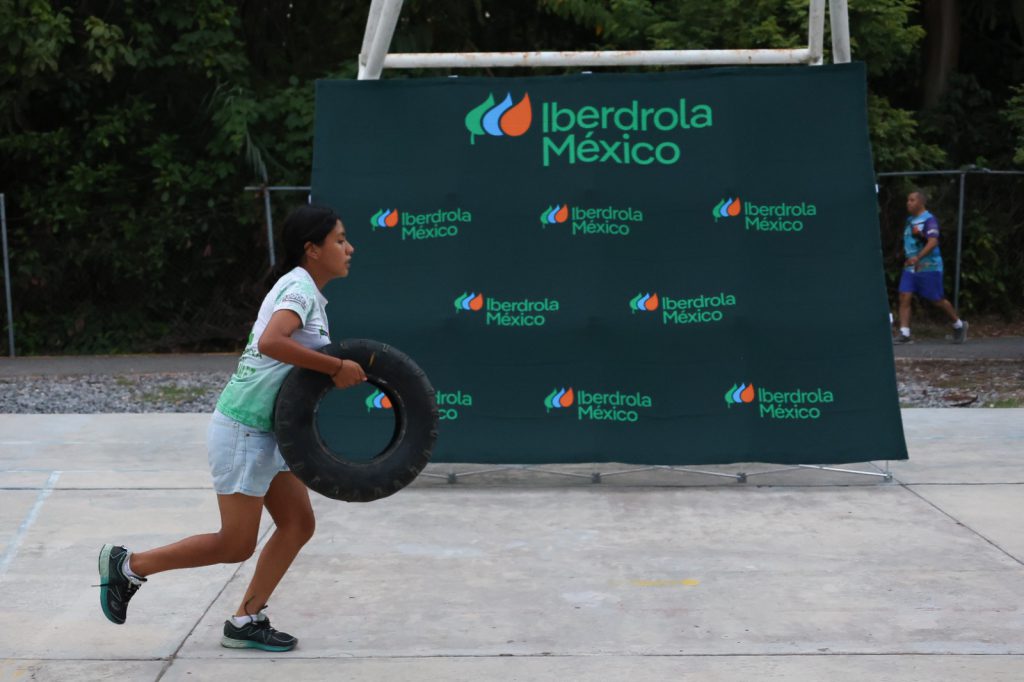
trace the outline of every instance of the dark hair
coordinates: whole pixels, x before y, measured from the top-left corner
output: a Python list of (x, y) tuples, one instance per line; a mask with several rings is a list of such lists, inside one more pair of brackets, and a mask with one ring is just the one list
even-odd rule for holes
[(305, 251), (306, 242), (321, 245), (334, 228), (339, 219), (332, 209), (320, 206), (308, 205), (300, 205), (289, 214), (284, 223), (281, 234), (280, 244), (283, 251), (275, 265), (268, 273), (265, 279), (266, 288), (272, 288), (279, 278), (301, 264)]

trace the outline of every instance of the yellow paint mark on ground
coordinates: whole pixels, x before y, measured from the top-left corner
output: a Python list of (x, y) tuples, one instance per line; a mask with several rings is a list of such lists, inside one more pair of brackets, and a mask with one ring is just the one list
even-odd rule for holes
[(696, 579), (681, 579), (677, 580), (632, 580), (631, 585), (639, 587), (663, 587), (686, 586), (696, 586), (700, 584), (700, 581)]

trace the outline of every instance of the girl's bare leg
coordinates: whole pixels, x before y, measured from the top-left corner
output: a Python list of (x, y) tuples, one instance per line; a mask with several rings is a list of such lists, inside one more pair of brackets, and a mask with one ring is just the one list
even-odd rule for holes
[(221, 529), (216, 533), (195, 535), (171, 544), (143, 552), (133, 552), (130, 557), (130, 567), (133, 572), (144, 577), (167, 570), (203, 566), (221, 563), (237, 563), (250, 558), (256, 547), (264, 498), (237, 493), (230, 495), (217, 495), (221, 518)]
[(314, 535), (315, 521), (307, 487), (290, 472), (281, 472), (275, 476), (263, 500), (276, 525), (276, 529), (260, 554), (253, 577), (235, 615), (254, 614), (263, 607), (302, 547)]

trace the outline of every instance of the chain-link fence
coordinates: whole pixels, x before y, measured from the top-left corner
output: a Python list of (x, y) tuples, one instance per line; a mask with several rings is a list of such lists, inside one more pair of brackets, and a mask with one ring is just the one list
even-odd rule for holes
[(973, 312), (991, 312), (1009, 316), (1019, 312), (1024, 299), (1024, 171), (998, 171), (970, 166), (954, 170), (890, 172), (878, 173), (878, 194), (882, 244), (889, 294), (894, 299), (904, 258), (902, 239), (906, 216), (906, 196), (912, 190), (922, 190), (928, 198), (928, 210), (936, 216), (941, 228), (940, 246), (945, 266), (945, 284), (955, 308)]
[[(922, 189), (929, 197), (928, 207), (937, 217), (943, 229), (941, 247), (946, 269), (945, 285), (955, 306), (971, 314), (980, 312), (1001, 314), (1008, 317), (1019, 316), (1024, 306), (1024, 171), (997, 171), (967, 166), (957, 170), (889, 172), (878, 174), (878, 195), (883, 255), (889, 293), (894, 302), (903, 261), (902, 235), (906, 213), (906, 194), (913, 189)], [(245, 187), (252, 194), (262, 218), (256, 239), (259, 244), (266, 243), (267, 265), (276, 262), (274, 247), (281, 220), (294, 205), (309, 200), (309, 186), (261, 186)], [(6, 196), (0, 192), (0, 225), (2, 232), (6, 308), (7, 354), (15, 357), (16, 316), (12, 298), (11, 258), (17, 259), (17, 253), (8, 254)]]
[[(877, 174), (882, 243), (889, 290), (894, 298), (903, 261), (902, 235), (906, 216), (905, 204), (906, 194), (915, 189), (924, 191), (928, 197), (929, 210), (936, 215), (943, 229), (942, 251), (946, 266), (946, 285), (951, 289), (954, 306), (959, 309), (962, 295), (967, 309), (1007, 313), (1017, 312), (1024, 301), (1024, 191), (1024, 171), (993, 170), (969, 166), (954, 170), (885, 172)], [(270, 263), (274, 264), (272, 193), (309, 193), (309, 186), (259, 186), (245, 189), (262, 194), (265, 212), (264, 222), (270, 245)]]
[(258, 193), (262, 198), (264, 210), (264, 225), (266, 233), (268, 248), (268, 261), (271, 268), (276, 264), (276, 256), (274, 247), (276, 243), (274, 223), (274, 212), (272, 198), (273, 193), (284, 193), (288, 194), (305, 193), (307, 202), (310, 200), (309, 193), (311, 188), (307, 186), (265, 186), (245, 186), (245, 191)]

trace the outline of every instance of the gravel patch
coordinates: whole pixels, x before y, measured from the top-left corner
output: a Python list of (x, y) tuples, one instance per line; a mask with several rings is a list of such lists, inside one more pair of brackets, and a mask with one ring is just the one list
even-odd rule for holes
[(902, 407), (1024, 407), (1024, 361), (1016, 360), (923, 360), (897, 359), (896, 364), (900, 402)]
[(144, 413), (167, 412), (199, 413), (212, 412), (221, 391), (230, 377), (230, 372), (199, 373), (151, 374), (114, 376), (108, 375), (39, 376), (0, 378), (0, 413)]
[[(140, 413), (173, 412), (209, 413), (213, 411), (220, 392), (230, 377), (230, 372), (153, 374), (0, 377), (0, 413)], [(992, 360), (950, 361), (899, 359), (896, 364), (901, 407), (1024, 407), (1024, 362)]]

